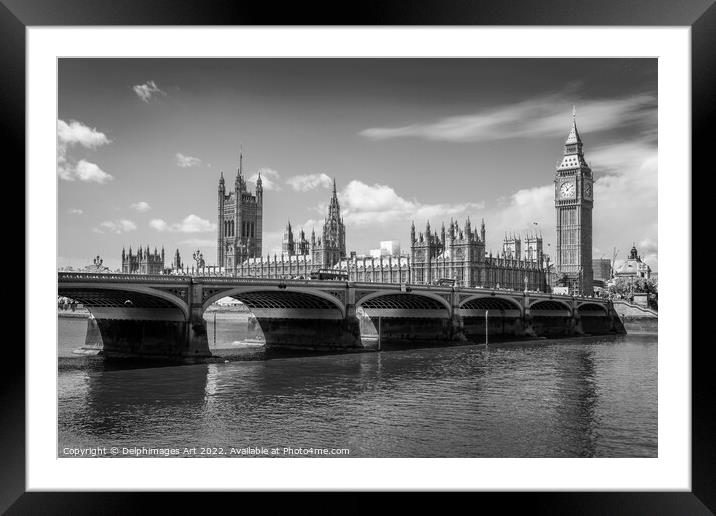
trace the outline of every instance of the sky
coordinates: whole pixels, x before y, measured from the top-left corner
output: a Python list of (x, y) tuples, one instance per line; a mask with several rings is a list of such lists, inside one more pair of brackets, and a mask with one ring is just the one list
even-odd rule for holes
[(98, 254), (111, 269), (120, 268), (122, 247), (165, 247), (168, 262), (178, 248), (186, 264), (196, 249), (201, 250), (208, 265), (216, 262), (217, 189), (220, 172), (233, 187), (241, 149), (250, 190), (259, 171), (264, 185), (263, 255), (278, 253), (287, 221), (295, 228), (320, 231), (335, 178), (346, 227), (347, 249), (366, 254), (383, 240), (399, 240), (404, 251), (408, 249), (411, 220), (421, 232), (429, 220), (434, 231), (454, 217), (462, 226), (469, 215), (474, 229), (484, 217), (487, 231), (487, 249), (498, 253), (505, 233), (542, 232), (546, 253), (554, 255), (554, 176), (571, 123), (573, 105), (586, 159), (594, 172), (593, 257), (625, 259), (634, 243), (654, 272), (658, 270), (657, 221), (657, 59), (150, 59), (60, 59), (58, 86), (58, 266), (85, 266)]

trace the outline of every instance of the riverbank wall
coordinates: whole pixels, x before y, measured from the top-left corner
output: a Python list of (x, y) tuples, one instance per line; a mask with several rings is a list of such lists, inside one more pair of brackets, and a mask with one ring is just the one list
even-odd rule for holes
[(613, 304), (615, 312), (618, 314), (623, 323), (627, 333), (658, 333), (658, 312), (654, 310), (622, 300), (615, 300)]

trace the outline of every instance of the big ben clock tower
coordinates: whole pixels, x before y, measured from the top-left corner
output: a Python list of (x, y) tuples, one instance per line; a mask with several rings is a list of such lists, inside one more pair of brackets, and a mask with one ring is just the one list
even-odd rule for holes
[(583, 146), (576, 124), (576, 113), (573, 108), (572, 126), (564, 146), (564, 155), (556, 171), (555, 179), (556, 239), (556, 269), (559, 278), (566, 277), (571, 293), (582, 295), (593, 295), (592, 248), (593, 179), (591, 170), (584, 159)]

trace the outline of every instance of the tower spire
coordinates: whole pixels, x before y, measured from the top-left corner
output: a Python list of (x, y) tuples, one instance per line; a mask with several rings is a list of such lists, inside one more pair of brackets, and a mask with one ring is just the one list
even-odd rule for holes
[(572, 122), (569, 134), (566, 141), (566, 145), (575, 144), (582, 144), (581, 138), (577, 129), (576, 122), (576, 106), (573, 105), (572, 118)]

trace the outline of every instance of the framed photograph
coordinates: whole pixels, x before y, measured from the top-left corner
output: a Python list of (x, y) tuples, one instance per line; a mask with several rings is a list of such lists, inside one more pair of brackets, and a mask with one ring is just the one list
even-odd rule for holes
[(12, 513), (94, 512), (108, 503), (142, 504), (117, 499), (119, 491), (531, 491), (530, 503), (551, 512), (706, 513), (716, 508), (708, 375), (704, 348), (692, 348), (691, 285), (691, 169), (705, 159), (713, 102), (716, 10), (710, 2), (602, 4), (548, 2), (535, 9), (428, 2), (423, 9), (369, 4), (351, 21), (310, 8), (271, 13), (252, 6), (144, 5), (98, 3), (82, 11), (79, 2), (6, 1), (0, 10), (4, 37), (3, 119), (15, 146), (17, 167), (26, 170), (26, 350), (12, 349), (15, 373), (5, 377), (6, 456), (1, 508)]

